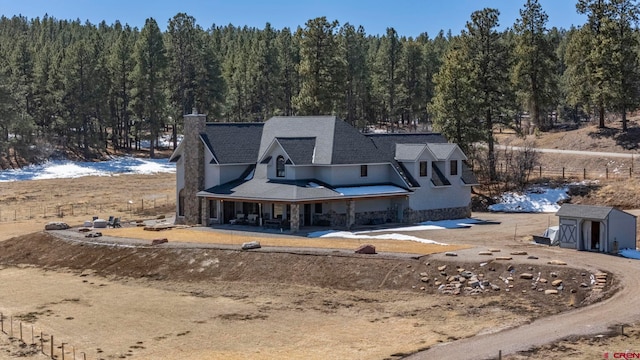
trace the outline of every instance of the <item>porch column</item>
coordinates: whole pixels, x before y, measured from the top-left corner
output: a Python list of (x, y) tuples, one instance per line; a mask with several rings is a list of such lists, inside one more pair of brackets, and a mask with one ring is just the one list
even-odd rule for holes
[(200, 216), (201, 214), (201, 219), (200, 224), (204, 226), (209, 226), (209, 216), (210, 212), (209, 205), (210, 202), (208, 198), (201, 198), (201, 211)]
[(290, 226), (290, 230), (293, 234), (294, 233), (299, 231), (300, 223), (300, 208), (299, 204), (295, 203), (296, 204), (291, 204), (291, 213)]
[(355, 223), (355, 200), (351, 199), (349, 199), (348, 201), (347, 199), (346, 210), (346, 225), (347, 229), (351, 229)]

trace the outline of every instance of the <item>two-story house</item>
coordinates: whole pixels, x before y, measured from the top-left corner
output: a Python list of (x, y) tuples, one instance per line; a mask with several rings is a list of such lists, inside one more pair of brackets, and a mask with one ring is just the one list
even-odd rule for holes
[(263, 123), (207, 123), (204, 114), (185, 115), (185, 135), (170, 160), (177, 163), (176, 223), (212, 225), (241, 221), (259, 225), (284, 224), (294, 232), (304, 226), (315, 225), (350, 227), (354, 225), (393, 222), (413, 223), (423, 221), (470, 217), (471, 186), (478, 182), (465, 163), (466, 157), (457, 145), (448, 143), (442, 135), (430, 133), (392, 134), (363, 134), (345, 122), (333, 116), (275, 117)]

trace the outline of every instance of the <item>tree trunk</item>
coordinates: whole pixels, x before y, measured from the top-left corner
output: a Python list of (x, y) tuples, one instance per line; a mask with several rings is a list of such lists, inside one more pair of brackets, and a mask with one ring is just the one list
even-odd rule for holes
[(600, 104), (599, 109), (599, 128), (605, 128), (605, 110), (604, 105)]

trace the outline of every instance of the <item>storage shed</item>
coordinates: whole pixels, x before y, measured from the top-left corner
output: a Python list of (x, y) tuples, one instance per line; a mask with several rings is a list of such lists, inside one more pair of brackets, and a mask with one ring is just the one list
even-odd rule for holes
[(560, 247), (581, 250), (608, 253), (615, 253), (624, 248), (636, 249), (636, 216), (613, 207), (565, 204), (555, 213), (559, 218), (559, 241)]

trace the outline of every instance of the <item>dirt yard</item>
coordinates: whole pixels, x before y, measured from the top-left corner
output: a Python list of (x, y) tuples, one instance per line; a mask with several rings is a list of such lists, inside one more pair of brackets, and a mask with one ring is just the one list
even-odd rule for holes
[[(399, 358), (435, 344), (506, 328), (587, 304), (616, 290), (615, 279), (611, 279), (603, 292), (594, 292), (588, 278), (599, 269), (576, 269), (560, 265), (547, 265), (548, 261), (562, 259), (562, 253), (551, 256), (529, 242), (529, 234), (541, 232), (552, 219), (547, 215), (515, 215), (480, 213), (475, 216), (495, 223), (464, 229), (428, 231), (408, 234), (456, 246), (429, 245), (403, 241), (381, 241), (375, 244), (382, 255), (353, 255), (353, 250), (363, 243), (358, 240), (266, 236), (255, 233), (218, 233), (210, 231), (177, 229), (147, 233), (138, 227), (105, 230), (102, 238), (88, 239), (82, 234), (53, 236), (40, 230), (48, 220), (60, 220), (79, 226), (87, 215), (0, 223), (0, 285), (0, 310), (4, 314), (4, 332), (13, 321), (13, 345), (5, 345), (0, 357), (37, 357), (42, 331), (45, 351), (49, 355), (50, 336), (54, 335), (54, 355), (62, 356), (61, 342), (65, 342), (65, 359), (85, 353), (89, 359), (137, 358), (144, 359), (248, 359), (347, 358), (370, 359)], [(461, 278), (464, 270), (501, 289), (474, 292), (470, 286), (461, 286), (457, 296), (454, 277)], [(125, 176), (110, 178), (86, 178), (93, 189), (120, 189), (130, 186), (130, 180)], [(150, 192), (172, 191), (167, 175), (134, 179), (146, 183)], [(169, 239), (169, 243), (161, 246), (132, 246), (127, 237), (149, 240), (160, 237)], [(64, 181), (31, 181), (31, 187), (63, 192)], [(259, 251), (237, 251), (240, 243), (257, 237), (265, 247)], [(564, 290), (557, 295), (545, 295), (553, 280), (564, 280)], [(65, 193), (81, 196), (82, 180), (75, 179)], [(532, 280), (518, 278), (525, 271), (542, 278), (532, 290)], [(32, 339), (38, 345), (19, 347), (19, 325), (23, 325), (23, 341), (30, 345)], [(11, 193), (11, 187), (25, 187), (25, 183), (4, 183), (2, 193)], [(460, 253), (457, 257), (425, 255), (435, 251)], [(502, 252), (477, 255), (494, 247)], [(111, 238), (118, 246), (99, 244)], [(122, 202), (118, 198), (117, 190), (111, 195), (114, 203)], [(215, 242), (234, 249), (209, 246)], [(530, 255), (509, 255), (516, 250)], [(82, 243), (77, 240), (92, 240), (95, 244)], [(513, 260), (495, 260), (502, 255)], [(125, 225), (137, 219), (125, 218)], [(306, 245), (305, 250), (291, 250)], [(539, 259), (526, 259), (535, 254)], [(10, 338), (0, 335), (5, 343)]]
[[(171, 212), (174, 193), (174, 174), (148, 176), (132, 175), (0, 183), (0, 309), (4, 334), (0, 334), (0, 359), (30, 358), (45, 359), (50, 353), (50, 338), (54, 335), (54, 355), (65, 359), (123, 359), (397, 359), (441, 343), (529, 323), (534, 319), (574, 309), (608, 297), (619, 289), (617, 279), (608, 273), (601, 291), (590, 279), (604, 270), (594, 267), (572, 268), (570, 260), (576, 252), (530, 244), (530, 236), (558, 223), (554, 215), (473, 213), (489, 223), (465, 229), (423, 231), (406, 234), (445, 243), (452, 246), (430, 245), (404, 241), (375, 241), (379, 255), (355, 255), (352, 250), (363, 244), (362, 240), (320, 239), (182, 228), (148, 233), (137, 227), (103, 230), (103, 237), (90, 239), (77, 232), (47, 233), (41, 231), (47, 221), (63, 221), (75, 227), (94, 216), (120, 216), (125, 224)], [(504, 359), (600, 359), (605, 352), (628, 349), (640, 343), (640, 328), (628, 323), (623, 337), (615, 331), (596, 337), (568, 339)], [(620, 186), (613, 183), (600, 185), (582, 198), (586, 202), (595, 198), (624, 202), (634, 190), (618, 197), (610, 190)], [(240, 243), (258, 239), (264, 247), (257, 251), (239, 251)], [(75, 204), (74, 212), (41, 211)], [(167, 245), (150, 246), (154, 238), (168, 238)], [(557, 290), (556, 281), (561, 280), (559, 294), (545, 294), (545, 290)], [(138, 198), (147, 200), (145, 211), (140, 210)], [(554, 260), (567, 261), (570, 265), (551, 265)], [(45, 356), (40, 353), (41, 335)]]

